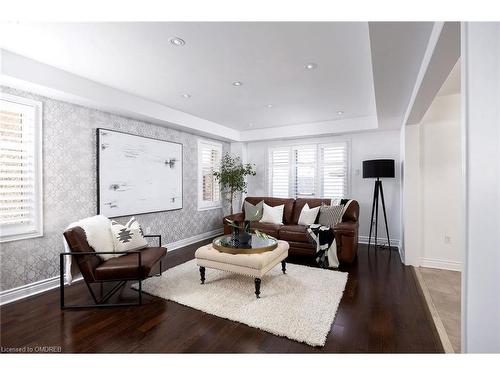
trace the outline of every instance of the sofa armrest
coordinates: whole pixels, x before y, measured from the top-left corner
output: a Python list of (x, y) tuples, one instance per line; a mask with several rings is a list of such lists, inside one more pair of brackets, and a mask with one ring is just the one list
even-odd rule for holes
[(231, 228), (226, 219), (236, 221), (243, 222), (245, 217), (243, 212), (239, 213), (238, 213), (231, 215), (229, 215), (223, 218), (223, 222), (224, 234), (229, 234), (232, 232)]
[(337, 224), (334, 228), (334, 232), (337, 237), (337, 234), (342, 235), (350, 236), (354, 236), (356, 235), (359, 224), (358, 222), (351, 221), (347, 221), (345, 222), (341, 222)]
[(241, 221), (239, 222), (244, 221), (245, 216), (243, 212), (239, 213), (238, 213), (226, 216), (223, 219), (223, 224), (226, 225), (228, 224), (226, 220)]

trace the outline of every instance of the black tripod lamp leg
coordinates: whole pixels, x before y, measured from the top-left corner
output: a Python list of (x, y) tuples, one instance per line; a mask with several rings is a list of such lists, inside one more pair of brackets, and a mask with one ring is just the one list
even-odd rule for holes
[(382, 185), (382, 183), (380, 183), (380, 192), (381, 196), (382, 204), (383, 211), (385, 224), (387, 237), (388, 241), (389, 250), (391, 250), (390, 240), (388, 228), (386, 212), (384, 197)]
[(374, 188), (374, 192), (373, 196), (372, 207), (370, 223), (369, 235), (368, 250), (369, 252), (371, 242), (371, 238), (373, 225), (373, 220), (375, 205), (375, 201), (376, 199), (377, 187), (375, 183)]
[(378, 229), (378, 202), (380, 181), (377, 179), (376, 183), (375, 204), (375, 238), (374, 243), (375, 249), (377, 249), (377, 245)]

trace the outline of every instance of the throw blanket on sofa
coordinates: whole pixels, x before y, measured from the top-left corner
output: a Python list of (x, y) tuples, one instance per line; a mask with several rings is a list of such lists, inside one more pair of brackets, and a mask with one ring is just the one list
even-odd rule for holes
[(316, 263), (323, 268), (338, 268), (339, 262), (337, 255), (337, 247), (333, 232), (329, 227), (318, 224), (311, 224), (307, 230), (311, 242), (316, 245)]
[[(316, 246), (316, 261), (319, 266), (323, 268), (338, 268), (339, 264), (337, 253), (337, 247), (334, 232), (329, 225), (313, 224), (308, 227), (307, 232), (311, 243)], [(350, 204), (352, 200), (342, 199), (335, 202), (332, 199), (332, 205), (340, 204), (343, 207), (341, 212), (334, 224), (342, 220), (343, 215)]]

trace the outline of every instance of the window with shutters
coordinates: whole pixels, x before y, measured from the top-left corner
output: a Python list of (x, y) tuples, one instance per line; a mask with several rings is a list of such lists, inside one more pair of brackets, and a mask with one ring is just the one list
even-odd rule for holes
[(40, 236), (43, 234), (42, 211), (42, 127), (41, 119), (42, 104), (39, 102), (2, 93), (0, 97), (0, 241), (3, 242)]
[(347, 142), (333, 144), (319, 145), (319, 166), (320, 194), (322, 197), (343, 198), (347, 198), (348, 194), (348, 169)]
[(275, 197), (282, 197), (305, 198), (310, 197), (333, 198), (344, 198), (348, 196), (348, 142), (340, 142), (333, 144), (317, 144), (299, 145), (273, 148), (269, 149), (268, 162), (268, 181), (269, 195)]
[(269, 150), (269, 180), (270, 184), (269, 189), (269, 195), (273, 197), (278, 197), (285, 198), (290, 196), (289, 179), (290, 181), (290, 160), (291, 150), (288, 148), (277, 148)]
[(213, 174), (214, 171), (219, 171), (221, 162), (222, 152), (222, 144), (199, 139), (198, 144), (198, 210), (203, 210), (221, 207), (221, 197), (220, 186)]

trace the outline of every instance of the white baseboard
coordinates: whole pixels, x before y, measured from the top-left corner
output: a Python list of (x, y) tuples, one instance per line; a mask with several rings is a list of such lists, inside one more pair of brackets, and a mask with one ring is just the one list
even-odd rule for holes
[(420, 266), (423, 267), (441, 269), (455, 271), (462, 271), (462, 266), (461, 262), (439, 259), (423, 258), (422, 257)]
[[(369, 237), (367, 236), (358, 236), (358, 241), (359, 243), (368, 244), (369, 240)], [(377, 244), (384, 245), (388, 245), (388, 241), (387, 238), (382, 238), (378, 237), (377, 240)], [(391, 246), (400, 247), (400, 241), (396, 239), (391, 239)], [(372, 236), (371, 244), (374, 244), (374, 241)]]
[(215, 236), (222, 235), (223, 233), (223, 228), (219, 228), (221, 229), (218, 229), (203, 233), (187, 238), (174, 242), (166, 244), (165, 247), (167, 247), (168, 251), (172, 251), (197, 242), (208, 239)]
[[(6, 304), (51, 290), (59, 287), (59, 276), (50, 278), (0, 292), (0, 305)], [(172, 251), (197, 242), (219, 235), (223, 233), (223, 229), (221, 228), (200, 234), (174, 242), (166, 244), (168, 251)], [(80, 281), (82, 277), (78, 277), (73, 282)]]

